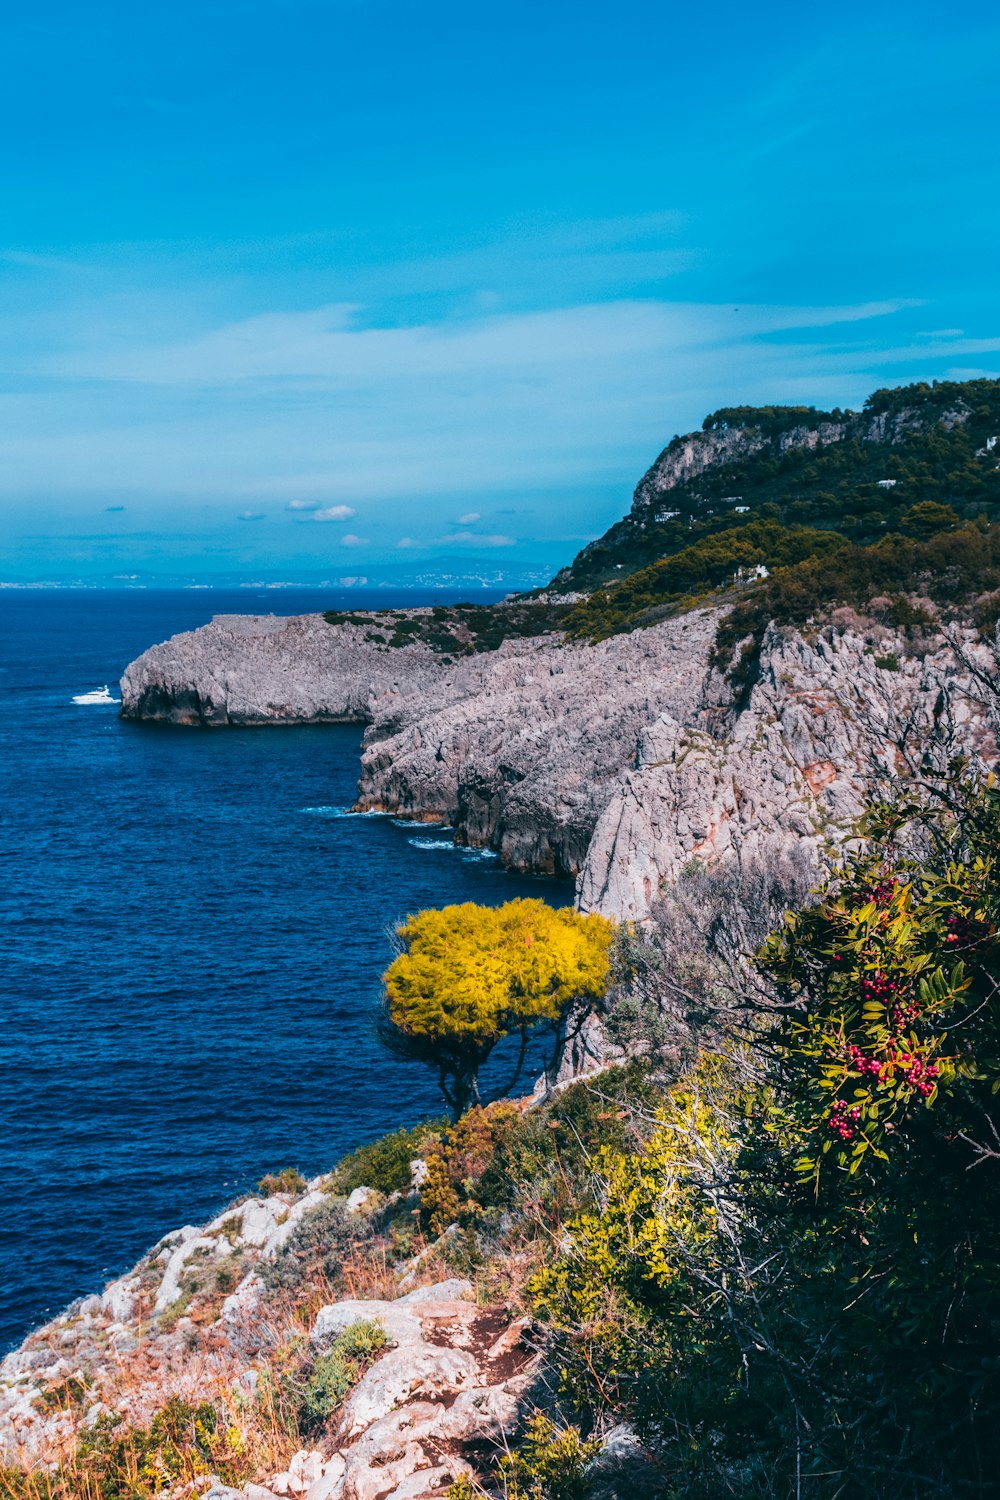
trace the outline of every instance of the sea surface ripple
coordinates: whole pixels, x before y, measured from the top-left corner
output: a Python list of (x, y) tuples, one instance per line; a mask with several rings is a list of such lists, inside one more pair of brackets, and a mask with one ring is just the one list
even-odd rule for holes
[(9, 591), (0, 592), (0, 1170), (6, 1187), (0, 1223), (0, 1352), (42, 1319), (126, 1269), (166, 1230), (205, 1219), (270, 1170), (293, 1164), (308, 1175), (327, 1168), (353, 1145), (441, 1110), (431, 1078), (421, 1068), (386, 1057), (372, 1031), (379, 975), (391, 955), (388, 930), (406, 912), (466, 899), (495, 904), (526, 893), (564, 904), (573, 896), (568, 884), (516, 877), (491, 858), (453, 847), (447, 829), (419, 828), (389, 818), (343, 816), (355, 796), (361, 729), (353, 725), (220, 731), (170, 729), (122, 722), (113, 706), (71, 703), (74, 695), (117, 681), (126, 663), (147, 646), (223, 612), (294, 612), (404, 602), (404, 595), (226, 591)]

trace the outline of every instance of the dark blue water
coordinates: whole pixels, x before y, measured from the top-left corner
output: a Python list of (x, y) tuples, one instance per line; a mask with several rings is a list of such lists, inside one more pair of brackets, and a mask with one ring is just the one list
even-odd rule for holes
[[(298, 611), (369, 603), (355, 593), (131, 592), (0, 592), (0, 1087), (0, 1351), (40, 1320), (129, 1266), (164, 1231), (202, 1220), (269, 1170), (293, 1164), (309, 1175), (327, 1168), (352, 1145), (442, 1109), (429, 1074), (384, 1055), (370, 1025), (381, 971), (391, 956), (385, 929), (410, 910), (462, 900), (498, 903), (524, 893), (568, 902), (568, 886), (517, 878), (490, 859), (452, 847), (447, 832), (400, 826), (387, 819), (336, 815), (354, 800), (361, 730), (350, 726), (248, 730), (181, 730), (122, 723), (113, 708), (73, 706), (71, 696), (117, 679), (127, 662), (149, 644), (227, 611)], [(381, 591), (378, 604), (402, 601)]]

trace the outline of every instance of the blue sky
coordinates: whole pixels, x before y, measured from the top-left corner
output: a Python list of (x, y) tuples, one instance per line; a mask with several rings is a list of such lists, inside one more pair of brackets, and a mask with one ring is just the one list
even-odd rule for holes
[(636, 479), (669, 438), (721, 404), (779, 401), (854, 405), (879, 384), (1000, 372), (1000, 207), (996, 94), (1000, 17), (994, 5), (858, 4), (693, 7), (639, 0), (487, 6), (403, 0), (36, 1), (4, 15), (0, 105), (7, 148), (0, 159), (0, 580), (205, 578), (314, 580), (440, 570), (498, 570), (511, 579), (557, 566), (625, 510)]

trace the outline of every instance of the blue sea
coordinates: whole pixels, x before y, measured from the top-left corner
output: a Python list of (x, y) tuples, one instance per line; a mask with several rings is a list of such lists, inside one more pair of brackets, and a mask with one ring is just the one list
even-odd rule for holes
[(172, 729), (121, 722), (114, 707), (73, 705), (73, 696), (117, 680), (128, 661), (152, 643), (204, 623), (216, 612), (276, 612), (428, 602), (412, 593), (196, 591), (0, 591), (0, 987), (0, 1352), (73, 1299), (127, 1269), (164, 1231), (204, 1220), (271, 1170), (290, 1165), (315, 1175), (357, 1144), (442, 1110), (429, 1073), (384, 1055), (371, 1026), (393, 923), (414, 909), (466, 900), (495, 904), (528, 893), (563, 905), (573, 897), (569, 884), (515, 877), (494, 858), (453, 846), (448, 830), (404, 825), (387, 818), (344, 815), (356, 792), (361, 727), (343, 726), (225, 730)]

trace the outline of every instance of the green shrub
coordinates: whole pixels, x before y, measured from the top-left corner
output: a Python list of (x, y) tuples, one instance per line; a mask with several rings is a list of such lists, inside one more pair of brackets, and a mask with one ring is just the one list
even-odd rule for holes
[(289, 1194), (300, 1194), (304, 1192), (308, 1185), (307, 1181), (297, 1169), (292, 1167), (286, 1167), (275, 1173), (267, 1174), (258, 1182), (258, 1190), (266, 1196), (282, 1193)]
[(697, 599), (720, 587), (731, 588), (739, 576), (762, 566), (771, 569), (786, 567), (808, 558), (827, 556), (843, 547), (843, 538), (835, 532), (799, 526), (787, 527), (773, 520), (757, 520), (710, 535), (645, 568), (607, 590), (600, 590), (570, 608), (564, 625), (572, 636), (600, 639), (658, 621), (673, 611), (690, 607)]
[(367, 1231), (360, 1217), (347, 1216), (343, 1199), (330, 1198), (303, 1216), (274, 1260), (263, 1264), (262, 1273), (268, 1285), (293, 1290), (316, 1277), (323, 1276), (335, 1286), (341, 1278), (343, 1261)]
[(223, 1477), (237, 1477), (233, 1465), (234, 1451), (227, 1443), (227, 1431), (214, 1406), (208, 1402), (195, 1406), (175, 1396), (168, 1401), (147, 1428), (131, 1426), (116, 1414), (103, 1415), (91, 1430), (83, 1432), (75, 1462), (75, 1474), (87, 1476), (100, 1500), (135, 1500), (156, 1494), (214, 1470)]
[(559, 629), (567, 607), (525, 597), (487, 605), (471, 603), (440, 605), (411, 614), (397, 611), (375, 616), (367, 612), (326, 611), (323, 618), (332, 625), (347, 624), (374, 627), (366, 630), (365, 639), (394, 648), (420, 643), (450, 658), (495, 650), (507, 639), (534, 638)]
[(540, 1412), (531, 1419), (517, 1447), (499, 1461), (498, 1473), (507, 1500), (585, 1500), (587, 1493), (586, 1466), (601, 1448), (597, 1440), (584, 1441), (576, 1427), (558, 1428)]
[[(658, 1093), (644, 1066), (638, 1062), (606, 1070), (594, 1087), (585, 1082), (569, 1085), (547, 1107), (524, 1110), (508, 1100), (472, 1109), (442, 1135), (428, 1157), (428, 1174), (421, 1188), (421, 1225), (435, 1236), (456, 1221), (466, 1231), (481, 1227), (489, 1238), (496, 1224), (510, 1224), (512, 1214), (542, 1212), (554, 1219), (590, 1201), (593, 1157), (604, 1143), (623, 1145), (632, 1137), (634, 1112), (653, 1105)], [(462, 1249), (468, 1267), (481, 1261), (483, 1254), (467, 1237)]]
[(359, 1319), (344, 1329), (327, 1352), (316, 1360), (302, 1393), (298, 1413), (300, 1429), (305, 1433), (313, 1432), (325, 1424), (359, 1378), (366, 1363), (387, 1346), (387, 1339), (381, 1324)]
[(327, 1191), (347, 1195), (357, 1187), (369, 1186), (387, 1195), (396, 1192), (405, 1192), (411, 1185), (411, 1160), (422, 1157), (445, 1122), (432, 1120), (407, 1129), (403, 1128), (356, 1149), (342, 1160), (331, 1175)]
[(600, 1183), (595, 1207), (571, 1222), (563, 1251), (532, 1282), (537, 1310), (548, 1322), (565, 1395), (584, 1413), (630, 1420), (670, 1474), (670, 1496), (756, 1495), (906, 1497), (989, 1494), (998, 1455), (1000, 1372), (994, 1337), (1000, 1322), (1000, 852), (1000, 792), (950, 779), (937, 799), (874, 809), (864, 827), (865, 841), (823, 896), (797, 909), (761, 953), (762, 977), (772, 981), (771, 1004), (746, 1042), (706, 1056), (665, 1095), (652, 1136), (637, 1150), (605, 1149), (596, 1163)]

